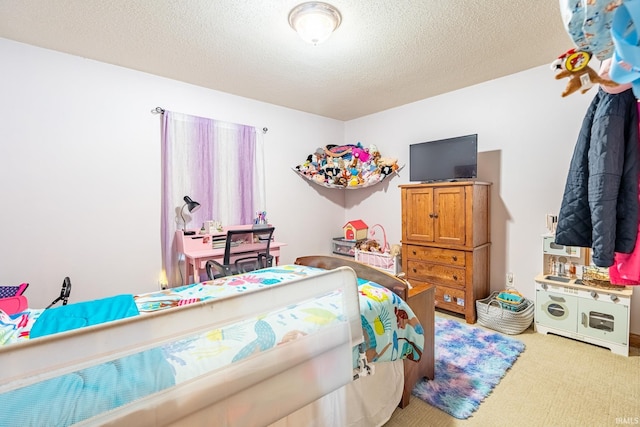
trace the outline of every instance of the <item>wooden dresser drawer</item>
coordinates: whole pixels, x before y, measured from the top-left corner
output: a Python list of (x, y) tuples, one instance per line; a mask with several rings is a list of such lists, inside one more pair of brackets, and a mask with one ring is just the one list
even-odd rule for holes
[(407, 252), (407, 256), (409, 260), (418, 260), (446, 264), (454, 266), (465, 267), (465, 252), (455, 250), (409, 245)]
[(435, 306), (439, 308), (464, 314), (465, 312), (465, 291), (461, 289), (452, 288), (444, 286), (436, 286), (435, 295)]
[(407, 262), (408, 270), (406, 273), (408, 279), (415, 279), (435, 284), (440, 284), (457, 287), (465, 287), (465, 269), (448, 265), (438, 264), (427, 262), (410, 260)]

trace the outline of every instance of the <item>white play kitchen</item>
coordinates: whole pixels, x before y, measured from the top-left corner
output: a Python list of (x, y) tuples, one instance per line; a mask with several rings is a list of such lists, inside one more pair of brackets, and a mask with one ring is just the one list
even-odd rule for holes
[(570, 247), (554, 244), (554, 235), (544, 235), (543, 240), (543, 273), (535, 278), (536, 299), (535, 326), (537, 332), (545, 334), (551, 333), (586, 342), (607, 348), (617, 354), (628, 356), (629, 350), (629, 334), (631, 287), (611, 285), (597, 268), (589, 265), (589, 252), (586, 248)]

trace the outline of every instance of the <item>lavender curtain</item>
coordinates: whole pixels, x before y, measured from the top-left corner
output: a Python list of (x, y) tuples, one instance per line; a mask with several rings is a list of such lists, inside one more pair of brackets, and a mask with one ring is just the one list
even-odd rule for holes
[(200, 209), (190, 214), (185, 207), (184, 214), (187, 229), (199, 230), (206, 220), (219, 220), (225, 225), (251, 224), (256, 211), (265, 210), (264, 169), (262, 142), (256, 136), (256, 131), (254, 127), (218, 121), (164, 110), (162, 118), (162, 191), (161, 238), (163, 269), (170, 287), (186, 284), (187, 279), (184, 275), (176, 249), (175, 231), (185, 227), (180, 213), (184, 204), (183, 197), (187, 196), (201, 204)]

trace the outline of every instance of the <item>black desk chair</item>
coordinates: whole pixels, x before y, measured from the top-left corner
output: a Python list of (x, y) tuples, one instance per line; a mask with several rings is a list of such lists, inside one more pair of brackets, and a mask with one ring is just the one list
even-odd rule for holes
[[(273, 255), (270, 254), (270, 245), (275, 227), (260, 228), (241, 230), (228, 230), (227, 232), (223, 262), (220, 263), (214, 260), (208, 260), (205, 265), (207, 275), (210, 280), (218, 277), (229, 276), (234, 274), (243, 273), (273, 266)], [(253, 255), (242, 257), (242, 248), (237, 249), (243, 242), (261, 245), (252, 251)], [(233, 255), (240, 256), (232, 262), (231, 261)]]

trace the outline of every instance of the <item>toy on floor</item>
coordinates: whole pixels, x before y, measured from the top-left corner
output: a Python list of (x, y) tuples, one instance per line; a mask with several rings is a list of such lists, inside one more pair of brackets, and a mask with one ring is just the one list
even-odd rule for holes
[(569, 80), (565, 89), (562, 93), (563, 98), (579, 90), (583, 95), (595, 84), (612, 87), (617, 86), (617, 83), (607, 79), (602, 78), (596, 71), (591, 68), (588, 64), (592, 56), (590, 52), (575, 49), (571, 49), (560, 56), (550, 65), (553, 70), (560, 70), (554, 77), (558, 80), (568, 77)]

